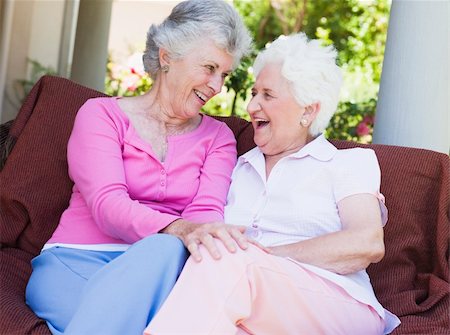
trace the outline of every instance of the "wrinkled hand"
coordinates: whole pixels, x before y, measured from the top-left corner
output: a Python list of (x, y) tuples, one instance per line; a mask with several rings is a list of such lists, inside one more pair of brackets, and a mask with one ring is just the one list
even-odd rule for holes
[(255, 241), (250, 239), (244, 235), (246, 228), (245, 226), (234, 225), (221, 223), (211, 223), (197, 224), (180, 219), (173, 222), (162, 231), (162, 232), (174, 235), (180, 238), (191, 254), (194, 260), (198, 262), (202, 260), (202, 256), (199, 247), (202, 243), (214, 259), (220, 259), (221, 255), (216, 244), (216, 239), (220, 240), (229, 252), (234, 253), (238, 247), (244, 250), (248, 248), (249, 243), (256, 245), (267, 252), (268, 250)]

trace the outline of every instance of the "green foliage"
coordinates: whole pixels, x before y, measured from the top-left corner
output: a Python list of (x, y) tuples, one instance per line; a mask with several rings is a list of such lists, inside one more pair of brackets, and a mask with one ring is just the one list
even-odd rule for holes
[(24, 100), (29, 93), (34, 85), (42, 76), (47, 75), (55, 75), (56, 71), (50, 66), (45, 66), (35, 60), (31, 59), (27, 59), (27, 62), (31, 65), (29, 79), (20, 79), (16, 80), (15, 90), (15, 94), (17, 99), (22, 104)]
[(282, 34), (287, 35), (303, 30), (309, 38), (320, 38), (327, 44), (333, 43), (339, 53), (339, 61), (341, 65), (345, 65), (351, 70), (362, 68), (373, 73), (374, 81), (379, 81), (386, 37), (389, 8), (387, 0), (369, 0), (365, 1), (351, 0), (258, 0), (254, 1), (240, 0), (235, 0), (234, 5), (241, 14), (254, 37), (256, 50), (260, 50), (268, 43)]
[(9, 94), (9, 92), (5, 91), (5, 99), (18, 111), (28, 95), (35, 83), (44, 75), (55, 75), (56, 71), (50, 66), (44, 66), (39, 62), (35, 60), (27, 58), (27, 62), (30, 66), (29, 74), (27, 79), (16, 79), (13, 84), (12, 91), (12, 95)]
[[(302, 31), (310, 38), (319, 38), (326, 44), (333, 44), (338, 51), (338, 63), (343, 67), (345, 80), (342, 95), (343, 99), (326, 132), (329, 137), (341, 139), (349, 139), (362, 142), (367, 142), (371, 141), (376, 103), (387, 31), (389, 8), (387, 0), (369, 0), (365, 1), (351, 0), (336, 1), (324, 0), (259, 0), (255, 1), (235, 0), (234, 3), (253, 35), (256, 49), (260, 50), (268, 43), (282, 34), (287, 35), (297, 32)], [(234, 91), (234, 87), (230, 85), (229, 89)]]
[(340, 103), (336, 112), (331, 119), (328, 127), (325, 132), (326, 137), (330, 138), (357, 141), (363, 143), (371, 143), (372, 139), (373, 128), (376, 105), (376, 99), (371, 99), (361, 103), (344, 102)]
[[(233, 101), (231, 107), (231, 111), (229, 115), (236, 115), (241, 116), (245, 114), (245, 109), (242, 108), (242, 103), (245, 102), (248, 96), (248, 92), (252, 85), (253, 85), (254, 79), (252, 74), (249, 70), (251, 66), (256, 55), (252, 54), (253, 55), (243, 58), (240, 64), (236, 70), (228, 77), (225, 83), (225, 86), (230, 93), (233, 92)], [(241, 102), (240, 104), (237, 102)]]

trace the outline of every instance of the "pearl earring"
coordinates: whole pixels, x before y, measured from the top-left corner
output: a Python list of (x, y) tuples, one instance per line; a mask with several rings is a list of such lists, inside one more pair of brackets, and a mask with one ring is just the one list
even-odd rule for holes
[(308, 125), (308, 120), (306, 118), (302, 118), (300, 122), (300, 123), (303, 127), (307, 127)]
[(162, 69), (163, 72), (167, 73), (169, 71), (169, 67), (166, 63), (166, 65), (163, 65), (161, 69)]

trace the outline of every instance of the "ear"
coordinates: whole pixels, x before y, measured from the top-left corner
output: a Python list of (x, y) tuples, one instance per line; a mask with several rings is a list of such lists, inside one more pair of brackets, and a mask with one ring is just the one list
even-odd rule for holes
[(320, 103), (318, 102), (314, 103), (313, 103), (305, 107), (305, 111), (303, 115), (303, 117), (305, 117), (308, 119), (309, 123), (312, 123), (315, 119), (320, 111)]
[(170, 58), (169, 54), (166, 49), (162, 48), (160, 48), (159, 51), (159, 60), (161, 67), (165, 65), (170, 65)]

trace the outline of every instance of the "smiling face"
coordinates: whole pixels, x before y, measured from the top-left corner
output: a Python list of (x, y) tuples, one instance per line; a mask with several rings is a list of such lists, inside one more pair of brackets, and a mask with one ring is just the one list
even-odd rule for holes
[(305, 108), (300, 106), (292, 95), (289, 83), (281, 74), (281, 64), (275, 63), (268, 63), (261, 71), (257, 77), (252, 90), (252, 98), (247, 107), (254, 129), (254, 140), (257, 145), (265, 155), (270, 155), (289, 154), (297, 150), (306, 143), (308, 135), (308, 128), (300, 125), (301, 118), (304, 117), (308, 119), (309, 123), (312, 121)]
[(191, 51), (181, 59), (171, 60), (165, 59), (166, 63), (163, 64), (164, 59), (169, 57), (163, 54), (161, 65), (169, 64), (169, 72), (160, 74), (165, 77), (164, 85), (167, 87), (164, 94), (164, 100), (165, 110), (172, 114), (171, 116), (183, 119), (188, 119), (197, 116), (202, 106), (210, 99), (221, 91), (225, 78), (232, 71), (233, 57), (224, 50), (220, 49), (211, 41), (206, 41)]

